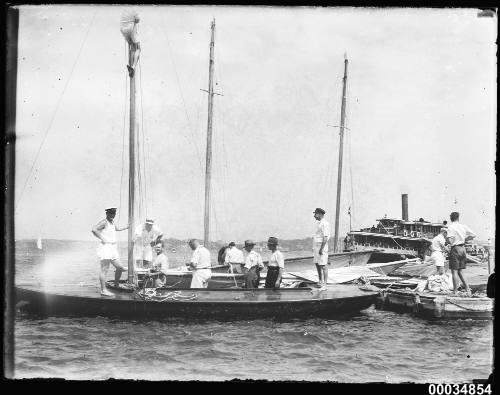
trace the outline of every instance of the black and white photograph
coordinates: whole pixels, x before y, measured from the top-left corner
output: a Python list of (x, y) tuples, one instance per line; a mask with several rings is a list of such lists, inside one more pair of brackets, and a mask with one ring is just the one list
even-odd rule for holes
[(460, 8), (168, 5), (45, 5), (10, 5), (6, 21), (6, 90), (4, 288), (4, 375), (11, 379), (190, 381), (224, 382), (235, 381), (426, 384), (428, 394), (493, 394), (494, 342), (497, 74), (497, 9)]

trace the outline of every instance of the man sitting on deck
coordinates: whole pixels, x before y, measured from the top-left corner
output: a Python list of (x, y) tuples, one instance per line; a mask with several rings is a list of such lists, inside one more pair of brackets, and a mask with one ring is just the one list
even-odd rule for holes
[(246, 288), (250, 289), (254, 288), (258, 288), (260, 280), (260, 272), (264, 267), (263, 261), (261, 255), (255, 251), (253, 251), (255, 244), (252, 240), (245, 240), (244, 248), (247, 253), (245, 260), (245, 264), (243, 270), (245, 273), (246, 284)]
[(459, 283), (459, 277), (463, 284), (467, 292), (470, 296), (471, 291), (462, 274), (462, 270), (466, 268), (467, 256), (464, 245), (476, 236), (467, 226), (459, 223), (459, 212), (452, 212), (450, 215), (451, 224), (448, 226), (447, 239), (448, 242), (451, 246), (449, 257), (449, 266), (452, 272), (454, 294), (457, 294), (457, 291)]
[(114, 220), (117, 208), (113, 207), (105, 209), (106, 218), (101, 221), (92, 228), (92, 232), (101, 242), (97, 249), (97, 253), (100, 260), (101, 268), (99, 279), (101, 288), (101, 295), (108, 296), (113, 296), (115, 295), (106, 289), (106, 276), (109, 269), (109, 265), (112, 264), (115, 268), (115, 274), (114, 285), (118, 288), (121, 275), (123, 271), (128, 271), (125, 267), (121, 265), (117, 248), (116, 231), (120, 231), (128, 229), (128, 226), (119, 228), (115, 225)]
[(199, 241), (195, 239), (191, 239), (188, 243), (190, 247), (193, 251), (193, 255), (189, 264), (187, 264), (193, 271), (191, 286), (191, 288), (208, 288), (208, 282), (211, 277), (211, 271), (210, 254), (209, 250), (199, 243)]
[(284, 270), (284, 259), (283, 255), (281, 251), (277, 250), (278, 243), (278, 239), (275, 237), (269, 237), (267, 245), (271, 251), (271, 255), (268, 261), (268, 269), (267, 273), (266, 278), (265, 288), (279, 288), (281, 283), (282, 278), (282, 274)]
[(236, 247), (234, 242), (229, 242), (228, 248), (225, 252), (225, 264), (230, 265), (230, 272), (235, 273), (242, 274), (242, 266), (244, 262), (243, 252)]
[(166, 248), (166, 240), (163, 240), (155, 245), (155, 251), (157, 255), (155, 260), (152, 265), (152, 270), (155, 272), (159, 272), (158, 276), (155, 280), (155, 287), (159, 287), (166, 284), (166, 277), (164, 273), (169, 268), (168, 259), (167, 255), (165, 254)]

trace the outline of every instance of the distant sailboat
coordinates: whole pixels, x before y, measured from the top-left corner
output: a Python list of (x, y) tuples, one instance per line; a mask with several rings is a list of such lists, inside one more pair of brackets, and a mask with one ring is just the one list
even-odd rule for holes
[(42, 241), (42, 240), (41, 236), (38, 236), (37, 243), (36, 242), (37, 247), (39, 250), (43, 250)]

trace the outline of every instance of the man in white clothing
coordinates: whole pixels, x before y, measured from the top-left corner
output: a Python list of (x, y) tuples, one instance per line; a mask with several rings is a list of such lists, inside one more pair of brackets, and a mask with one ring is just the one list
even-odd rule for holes
[(444, 254), (446, 250), (446, 244), (447, 228), (441, 228), (439, 233), (432, 239), (431, 248), (431, 258), (436, 266), (437, 271), (440, 275), (444, 274), (444, 270), (445, 260)]
[(113, 296), (115, 295), (106, 289), (106, 276), (111, 263), (115, 268), (115, 276), (114, 283), (115, 287), (119, 287), (119, 283), (122, 273), (128, 270), (120, 263), (117, 246), (116, 231), (120, 231), (128, 229), (128, 226), (119, 228), (114, 222), (114, 219), (116, 215), (116, 207), (110, 207), (105, 210), (106, 218), (102, 220), (92, 228), (92, 232), (101, 242), (97, 249), (97, 253), (100, 260), (101, 268), (99, 279), (101, 288), (101, 294), (105, 296)]
[(451, 247), (449, 257), (449, 266), (452, 272), (453, 286), (456, 295), (459, 283), (459, 277), (463, 284), (467, 292), (470, 296), (471, 291), (462, 274), (462, 270), (466, 268), (467, 256), (465, 248), (465, 244), (476, 236), (467, 226), (459, 223), (459, 212), (451, 212), (450, 217), (451, 223), (448, 227), (447, 236), (447, 240)]
[(240, 250), (236, 247), (234, 242), (230, 242), (227, 249), (225, 253), (225, 264), (231, 265), (230, 272), (241, 274), (242, 272), (242, 266), (244, 263), (243, 251)]
[(264, 267), (262, 258), (260, 254), (253, 250), (255, 243), (251, 240), (245, 240), (244, 248), (247, 253), (243, 269), (245, 273), (246, 285), (246, 289), (258, 288), (260, 280), (260, 272)]
[(318, 285), (321, 289), (326, 289), (326, 284), (328, 280), (328, 241), (330, 237), (330, 226), (324, 217), (326, 211), (321, 208), (316, 208), (314, 212), (314, 218), (318, 221), (316, 231), (313, 237), (313, 261), (316, 266), (319, 280)]
[(153, 219), (146, 219), (146, 222), (136, 227), (134, 235), (136, 265), (140, 268), (150, 268), (153, 260), (153, 246), (160, 242), (163, 236), (163, 233), (157, 225), (155, 225)]
[(208, 282), (211, 277), (211, 269), (210, 254), (209, 250), (199, 243), (199, 241), (195, 239), (191, 239), (188, 243), (190, 247), (193, 251), (193, 254), (190, 263), (186, 265), (192, 269), (193, 273), (191, 285), (191, 288), (208, 288)]

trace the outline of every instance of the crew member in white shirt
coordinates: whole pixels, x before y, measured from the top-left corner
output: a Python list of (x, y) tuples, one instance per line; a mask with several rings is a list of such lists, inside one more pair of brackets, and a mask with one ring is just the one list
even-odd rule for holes
[(268, 249), (271, 251), (271, 255), (268, 261), (268, 268), (266, 277), (265, 288), (279, 288), (281, 283), (282, 278), (282, 274), (284, 270), (284, 257), (281, 251), (277, 250), (278, 243), (278, 239), (275, 237), (269, 237), (267, 244)]
[(225, 253), (225, 264), (230, 265), (230, 272), (235, 273), (242, 274), (242, 266), (244, 263), (244, 259), (243, 252), (236, 247), (234, 242), (230, 242), (227, 249)]
[(245, 259), (245, 263), (243, 269), (245, 273), (246, 284), (246, 288), (250, 289), (254, 288), (258, 288), (260, 280), (260, 272), (264, 267), (262, 258), (260, 254), (253, 250), (255, 243), (251, 240), (245, 240), (244, 248), (247, 253)]
[(445, 259), (444, 254), (446, 250), (446, 241), (447, 229), (443, 227), (437, 235), (432, 239), (431, 248), (431, 258), (435, 265), (438, 273), (440, 275), (444, 274)]
[(153, 259), (153, 246), (160, 242), (163, 236), (163, 233), (157, 225), (155, 225), (153, 219), (146, 219), (146, 222), (136, 227), (134, 235), (135, 251), (136, 267), (150, 269)]
[(191, 285), (191, 288), (208, 288), (208, 282), (211, 277), (211, 269), (210, 254), (209, 250), (199, 243), (199, 241), (195, 239), (191, 239), (188, 243), (190, 247), (193, 251), (193, 254), (190, 263), (186, 265), (192, 269), (193, 273)]
[(121, 231), (129, 228), (127, 227), (119, 227), (113, 222), (116, 215), (116, 207), (110, 207), (105, 210), (106, 218), (102, 220), (92, 228), (92, 232), (101, 242), (97, 249), (97, 253), (100, 260), (101, 268), (99, 279), (101, 287), (101, 295), (106, 296), (113, 296), (115, 295), (106, 289), (106, 278), (110, 263), (115, 267), (115, 274), (114, 283), (115, 287), (119, 287), (120, 278), (122, 273), (128, 270), (120, 262), (117, 244), (116, 231)]
[(465, 243), (477, 236), (465, 225), (459, 223), (459, 212), (452, 212), (450, 215), (451, 224), (448, 225), (447, 234), (447, 240), (451, 247), (449, 257), (449, 266), (452, 272), (452, 276), (454, 289), (453, 291), (456, 295), (459, 283), (459, 277), (463, 284), (469, 296), (471, 293), (470, 289), (463, 276), (462, 270), (466, 268), (467, 256), (465, 248)]
[(326, 285), (328, 280), (328, 241), (330, 237), (330, 225), (324, 217), (326, 211), (321, 208), (316, 208), (314, 212), (314, 218), (318, 221), (315, 233), (313, 237), (313, 261), (316, 266), (319, 280), (318, 285), (322, 290), (326, 289)]

